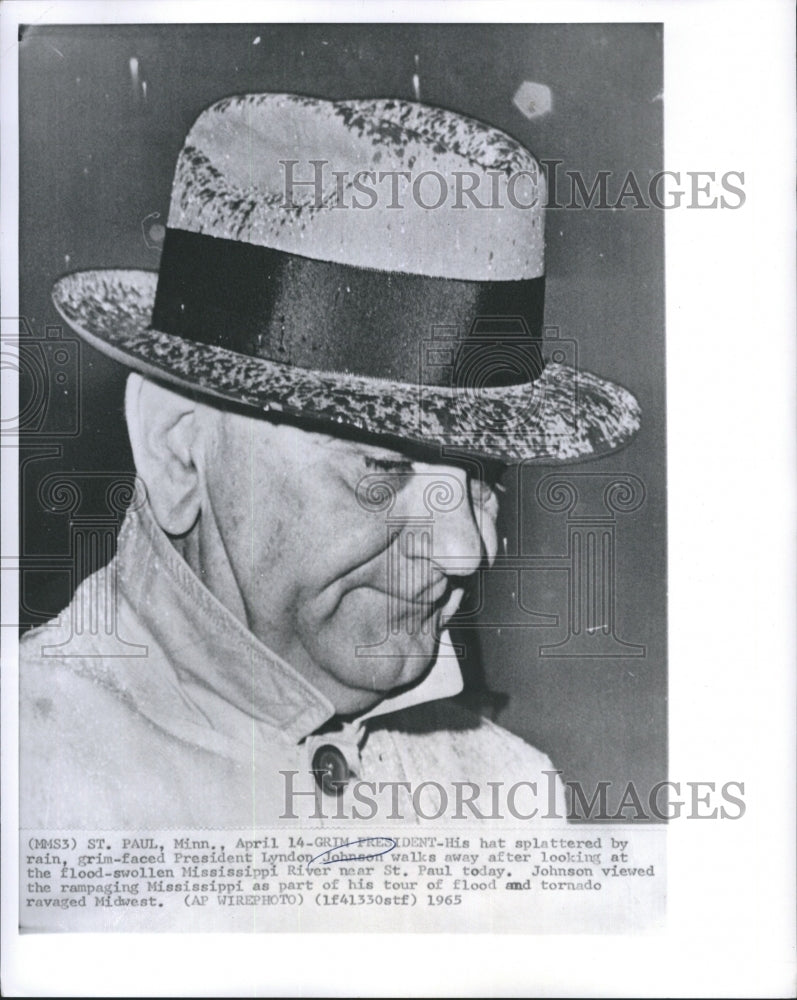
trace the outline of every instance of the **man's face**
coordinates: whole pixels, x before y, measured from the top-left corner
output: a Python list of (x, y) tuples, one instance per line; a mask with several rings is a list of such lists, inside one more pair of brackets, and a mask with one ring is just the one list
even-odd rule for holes
[(250, 631), (308, 678), (343, 714), (365, 710), (397, 687), (414, 682), (430, 667), (440, 631), (460, 604), (466, 578), (495, 557), (497, 501), (495, 491), (476, 476), (455, 465), (419, 463), (391, 450), (220, 411), (205, 461), (204, 482), (205, 499), (199, 527), (208, 565), (226, 559), (240, 593)]

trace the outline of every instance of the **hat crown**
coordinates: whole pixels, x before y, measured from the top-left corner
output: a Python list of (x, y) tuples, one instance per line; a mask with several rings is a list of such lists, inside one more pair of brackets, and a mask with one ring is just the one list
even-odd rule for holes
[(382, 270), (474, 281), (519, 280), (543, 275), (545, 179), (534, 157), (516, 140), (492, 127), (450, 111), (401, 100), (328, 101), (282, 94), (250, 94), (222, 99), (201, 113), (189, 132), (176, 166), (169, 216), (169, 228), (261, 246), (314, 259)]
[[(90, 271), (64, 276), (53, 289), (54, 303), (65, 320), (89, 343), (135, 369), (204, 396), (327, 431), (363, 434), (393, 444), (506, 461), (569, 461), (610, 451), (628, 442), (639, 426), (639, 405), (624, 388), (566, 365), (565, 342), (558, 342), (550, 363), (543, 364), (543, 177), (533, 156), (505, 133), (452, 112), (396, 100), (330, 102), (288, 95), (256, 94), (223, 99), (198, 116), (179, 157), (158, 276), (136, 271)], [(358, 178), (389, 185), (355, 205)], [(299, 169), (325, 167), (320, 189)], [(286, 165), (306, 184), (287, 189)]]

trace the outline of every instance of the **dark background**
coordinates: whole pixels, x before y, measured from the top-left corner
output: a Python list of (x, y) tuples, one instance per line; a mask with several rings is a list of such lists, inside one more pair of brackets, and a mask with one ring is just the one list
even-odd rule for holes
[[(543, 159), (563, 160), (560, 170), (580, 171), (589, 186), (599, 170), (608, 170), (611, 202), (629, 170), (645, 185), (662, 164), (662, 39), (659, 25), (324, 25), (37, 27), (24, 29), (20, 52), (20, 301), (30, 337), (47, 340), (47, 328), (60, 322), (49, 300), (53, 280), (66, 271), (96, 267), (158, 267), (157, 224), (166, 222), (172, 172), (183, 138), (199, 111), (219, 97), (245, 91), (286, 91), (330, 98), (413, 97), (412, 76), (419, 73), (421, 100), (461, 112), (508, 131)], [(467, 672), (474, 686), (496, 692), (487, 708), (499, 721), (548, 753), (566, 780), (613, 782), (610, 800), (618, 802), (627, 781), (635, 781), (644, 799), (651, 785), (666, 778), (666, 510), (662, 212), (636, 208), (631, 198), (618, 210), (558, 209), (546, 215), (547, 323), (578, 348), (578, 364), (630, 387), (643, 407), (643, 430), (628, 448), (599, 462), (562, 469), (562, 474), (635, 474), (644, 485), (645, 501), (637, 510), (615, 516), (616, 636), (644, 648), (640, 656), (540, 656), (540, 649), (567, 638), (567, 573), (559, 566), (489, 574), (480, 628), (461, 631), (468, 645)], [(129, 473), (133, 468), (122, 415), (124, 369), (62, 332), (70, 353), (58, 386), (51, 382), (42, 412), (22, 436), (22, 625), (41, 623), (63, 608), (81, 571), (70, 555), (70, 520), (102, 513), (105, 478), (87, 473)], [(511, 556), (567, 556), (566, 514), (543, 511), (533, 498), (540, 479), (554, 470), (526, 468), (506, 476), (507, 494), (499, 530)], [(513, 94), (525, 79), (550, 86), (553, 98), (552, 112), (529, 121), (512, 103)], [(80, 510), (53, 502), (45, 486), (55, 472), (80, 473)], [(50, 348), (39, 354), (46, 379), (54, 378), (54, 355)], [(546, 625), (532, 613), (558, 616), (558, 624)], [(31, 391), (23, 365), (22, 399)], [(138, 81), (131, 74), (130, 57), (138, 59)]]

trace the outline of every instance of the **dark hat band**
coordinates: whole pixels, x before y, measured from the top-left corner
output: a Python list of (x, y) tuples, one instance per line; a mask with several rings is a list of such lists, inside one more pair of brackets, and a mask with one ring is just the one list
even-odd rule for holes
[(196, 342), (225, 348), (237, 353), (310, 370), (338, 372), (402, 382), (444, 387), (501, 386), (533, 382), (544, 368), (541, 347), (545, 278), (480, 282), (385, 271), (311, 259), (275, 249), (169, 228), (164, 242), (151, 327)]

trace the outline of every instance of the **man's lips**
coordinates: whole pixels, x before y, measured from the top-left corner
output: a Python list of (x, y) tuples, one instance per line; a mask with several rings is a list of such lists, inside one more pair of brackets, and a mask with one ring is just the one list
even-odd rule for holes
[(404, 616), (429, 617), (439, 610), (443, 610), (443, 624), (456, 612), (464, 593), (464, 579), (448, 576), (433, 562), (402, 563), (389, 574), (390, 579), (385, 581), (383, 568), (376, 574), (374, 563), (369, 566), (367, 574), (365, 566), (361, 567), (359, 572), (350, 574), (345, 589), (339, 590), (335, 606), (344, 600), (369, 591), (386, 602), (388, 614)]
[(448, 593), (450, 584), (447, 577), (442, 577), (431, 582), (421, 589), (410, 595), (406, 593), (396, 593), (392, 591), (382, 591), (391, 601), (417, 608), (428, 608), (437, 605)]
[(440, 611), (440, 626), (445, 627), (451, 618), (456, 614), (464, 595), (465, 589), (462, 583), (454, 586), (452, 580), (445, 578), (440, 582), (433, 584), (419, 595), (411, 599), (399, 597), (389, 594), (385, 594), (393, 603), (393, 608), (416, 615), (427, 611), (429, 617), (436, 612)]

